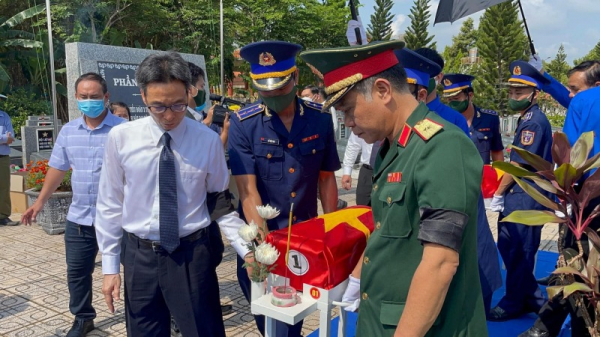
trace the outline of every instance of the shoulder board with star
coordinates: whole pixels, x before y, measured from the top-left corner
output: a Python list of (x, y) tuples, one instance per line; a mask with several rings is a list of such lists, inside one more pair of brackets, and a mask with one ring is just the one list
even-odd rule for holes
[(480, 109), (481, 112), (484, 113), (495, 116), (498, 116), (498, 113), (496, 111), (488, 109)]
[(418, 122), (413, 128), (413, 129), (423, 140), (427, 141), (430, 139), (436, 134), (443, 129), (443, 125), (432, 120), (427, 118)]
[(264, 111), (265, 109), (264, 105), (260, 104), (259, 104), (251, 106), (247, 107), (246, 107), (237, 111), (236, 113), (240, 121), (242, 121), (248, 118), (258, 114)]
[(321, 113), (322, 105), (322, 104), (310, 101), (305, 100), (304, 99), (303, 104), (309, 108), (320, 111)]

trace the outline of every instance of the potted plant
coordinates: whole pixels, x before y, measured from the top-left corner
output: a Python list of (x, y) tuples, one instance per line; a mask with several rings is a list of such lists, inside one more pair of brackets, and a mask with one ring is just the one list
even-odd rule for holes
[[(42, 226), (45, 232), (52, 235), (56, 234), (60, 234), (64, 232), (65, 228), (66, 219), (70, 205), (72, 201), (71, 169), (66, 174), (63, 180), (57, 189), (48, 200), (41, 211), (36, 216), (37, 223)], [(28, 205), (33, 205), (36, 201), (44, 184), (48, 168), (48, 160), (35, 162), (30, 162), (27, 166), (28, 174), (26, 178), (26, 185), (28, 190), (24, 191), (28, 198)]]
[[(563, 249), (559, 244), (559, 253), (558, 268), (552, 273), (558, 276), (558, 285), (547, 287), (548, 295), (551, 299), (560, 294), (574, 304), (585, 321), (591, 336), (600, 336), (600, 328), (597, 324), (600, 320), (600, 238), (597, 232), (588, 227), (593, 220), (600, 215), (600, 205), (596, 206), (588, 215), (584, 217), (584, 209), (588, 208), (590, 201), (600, 196), (600, 153), (588, 159), (590, 153), (594, 145), (594, 132), (585, 132), (571, 148), (565, 133), (556, 132), (553, 137), (552, 152), (553, 164), (538, 156), (515, 146), (511, 148), (536, 171), (530, 171), (510, 163), (494, 162), (492, 166), (512, 175), (515, 181), (530, 196), (541, 204), (554, 211), (560, 212), (566, 216), (559, 216), (551, 211), (526, 210), (513, 212), (502, 220), (532, 226), (543, 225), (547, 223), (565, 224), (577, 241), (578, 252), (570, 253), (571, 249)], [(580, 240), (585, 233), (590, 243), (588, 261), (583, 260), (584, 251)], [(534, 184), (542, 189), (555, 195), (557, 201), (550, 200), (530, 184)], [(591, 304), (594, 315), (590, 315), (586, 306)], [(572, 210), (573, 218), (567, 216), (569, 206)], [(579, 184), (577, 193), (574, 185)]]

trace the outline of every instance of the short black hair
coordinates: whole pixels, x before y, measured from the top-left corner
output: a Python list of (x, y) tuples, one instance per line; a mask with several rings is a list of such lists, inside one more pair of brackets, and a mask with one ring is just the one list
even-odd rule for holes
[(203, 69), (195, 64), (191, 62), (187, 62), (190, 70), (191, 76), (191, 83), (194, 84), (201, 78), (204, 79), (205, 77), (205, 73)]
[(568, 71), (567, 75), (569, 77), (576, 72), (584, 72), (586, 84), (591, 87), (595, 85), (595, 83), (600, 81), (600, 61), (596, 60), (588, 60), (590, 61), (585, 61), (576, 66)]
[(102, 85), (103, 94), (104, 94), (108, 93), (107, 84), (105, 80), (102, 76), (97, 73), (91, 72), (89, 72), (82, 75), (76, 80), (75, 85), (75, 90), (77, 93), (78, 84), (82, 81), (88, 80), (91, 81), (95, 81)]
[(385, 79), (389, 81), (393, 89), (401, 93), (406, 93), (410, 92), (409, 87), (407, 81), (407, 75), (405, 70), (400, 64), (396, 64), (396, 65), (368, 78), (357, 83), (354, 89), (365, 96), (371, 93), (372, 87), (374, 83), (377, 79)]
[(303, 90), (310, 90), (313, 95), (315, 95), (319, 94), (319, 88), (317, 86), (311, 85), (306, 85)]
[(318, 90), (318, 92), (322, 98), (322, 99), (326, 99), (328, 95), (327, 94), (324, 87), (319, 87)]
[(439, 65), (442, 70), (443, 70), (445, 64), (443, 58), (436, 50), (429, 48), (420, 48), (414, 51), (416, 52), (416, 53), (422, 56)]
[(177, 52), (167, 52), (165, 53), (158, 53), (150, 55), (143, 60), (136, 71), (136, 81), (145, 94), (148, 85), (154, 83), (166, 84), (175, 81), (181, 81), (188, 90), (191, 85), (191, 73), (187, 62)]
[(123, 102), (111, 102), (109, 105), (110, 110), (114, 113), (115, 107), (121, 107), (125, 109), (126, 109), (128, 116), (128, 120), (131, 121), (131, 113), (129, 107)]

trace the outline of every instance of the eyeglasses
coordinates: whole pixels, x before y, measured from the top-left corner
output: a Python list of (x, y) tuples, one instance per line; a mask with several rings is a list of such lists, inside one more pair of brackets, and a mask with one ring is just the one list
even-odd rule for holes
[(167, 108), (174, 112), (178, 113), (186, 111), (188, 105), (183, 103), (178, 103), (180, 104), (176, 104), (169, 106), (148, 106), (148, 108), (151, 112), (160, 114), (166, 112)]

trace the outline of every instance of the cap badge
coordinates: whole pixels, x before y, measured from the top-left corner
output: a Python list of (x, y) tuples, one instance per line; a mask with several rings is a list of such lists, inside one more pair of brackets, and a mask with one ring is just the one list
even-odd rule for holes
[(518, 75), (517, 76), (521, 75), (521, 70), (520, 66), (515, 66), (513, 70), (514, 75)]
[(259, 55), (259, 64), (262, 66), (270, 66), (275, 64), (277, 62), (276, 61), (272, 54), (268, 52), (264, 52)]
[(443, 82), (445, 86), (449, 86), (453, 84), (452, 83), (449, 79), (445, 79)]

